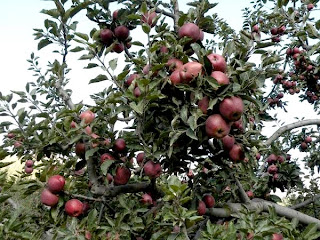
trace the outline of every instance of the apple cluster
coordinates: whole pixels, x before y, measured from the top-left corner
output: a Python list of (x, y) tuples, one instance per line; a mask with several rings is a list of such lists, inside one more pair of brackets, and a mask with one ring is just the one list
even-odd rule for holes
[[(267, 172), (273, 176), (273, 178), (272, 176), (273, 181), (277, 181), (279, 179), (278, 170), (277, 164), (281, 164), (285, 162), (286, 158), (285, 157), (281, 155), (277, 155), (272, 153), (267, 157), (266, 162), (268, 163), (268, 167)], [(290, 159), (288, 156), (286, 157)]]
[(312, 141), (312, 137), (311, 136), (307, 136), (307, 138), (306, 136), (303, 142), (301, 142), (300, 148), (303, 152), (304, 151), (308, 149), (308, 143), (309, 145)]
[(203, 215), (205, 215), (207, 208), (213, 208), (215, 204), (215, 200), (213, 196), (209, 194), (205, 194), (203, 197), (202, 201), (199, 201), (197, 210), (198, 214), (202, 216)]
[(65, 179), (63, 176), (59, 175), (56, 175), (52, 176), (48, 179), (46, 188), (42, 191), (40, 199), (43, 204), (52, 207), (58, 204), (59, 198), (58, 193), (60, 193), (64, 188), (65, 183)]
[(24, 170), (25, 168), (25, 173), (30, 174), (33, 172), (33, 168), (34, 162), (31, 160), (27, 160), (25, 163), (25, 167)]

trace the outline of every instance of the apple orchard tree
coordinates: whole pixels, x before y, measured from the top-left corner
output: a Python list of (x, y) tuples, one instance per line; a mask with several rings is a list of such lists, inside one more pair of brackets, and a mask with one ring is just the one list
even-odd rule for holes
[[(208, 0), (191, 1), (187, 13), (180, 10), (178, 1), (136, 0), (53, 0), (53, 9), (41, 11), (49, 17), (44, 23), (44, 29), (34, 29), (39, 50), (54, 42), (55, 53), (45, 69), (40, 68), (38, 57), (32, 54), (29, 61), (36, 81), (27, 83), (24, 91), (13, 91), (7, 95), (2, 92), (0, 113), (3, 120), (0, 125), (3, 141), (0, 150), (1, 159), (15, 154), (25, 166), (20, 175), (6, 176), (5, 170), (1, 172), (1, 184), (0, 235), (5, 239), (213, 239), (320, 239), (320, 198), (318, 178), (312, 178), (306, 186), (304, 177), (318, 169), (320, 162), (318, 155), (320, 119), (305, 119), (281, 127), (268, 138), (262, 134), (266, 121), (277, 121), (277, 117), (271, 115), (272, 109), (285, 110), (287, 94), (294, 95), (306, 105), (312, 105), (318, 112), (320, 92), (319, 73), (320, 26), (318, 0), (303, 1), (289, 0), (254, 0), (243, 10), (244, 20), (242, 31), (236, 32), (214, 12), (216, 4)], [(93, 79), (88, 79), (89, 84), (106, 81), (107, 88), (98, 90), (91, 96), (92, 104), (74, 102), (68, 84), (68, 75), (72, 67), (68, 62), (68, 56), (80, 54), (80, 61), (86, 61), (86, 69), (96, 69), (98, 75)], [(77, 32), (77, 26), (84, 23), (73, 20), (81, 13), (85, 13), (88, 21), (96, 26), (89, 32)], [(307, 153), (301, 164), (287, 152), (295, 148)], [(285, 204), (278, 205), (282, 200), (274, 194), (276, 189), (288, 193)], [(116, 53), (125, 60), (112, 58)], [(1, 168), (11, 163), (1, 161)], [(142, 29), (140, 34), (134, 34), (135, 29)], [(112, 12), (108, 5), (119, 9)], [(125, 126), (121, 129), (115, 125), (120, 123)]]

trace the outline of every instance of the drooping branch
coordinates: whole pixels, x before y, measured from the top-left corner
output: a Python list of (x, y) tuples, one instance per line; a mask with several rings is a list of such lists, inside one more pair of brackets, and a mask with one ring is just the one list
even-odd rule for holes
[(320, 231), (320, 220), (307, 215), (288, 207), (281, 206), (275, 203), (271, 202), (261, 199), (253, 199), (248, 203), (244, 204), (236, 203), (227, 203), (225, 208), (214, 208), (208, 209), (206, 214), (217, 217), (229, 217), (233, 214), (237, 214), (245, 207), (250, 210), (254, 211), (258, 213), (263, 211), (268, 213), (269, 207), (273, 207), (278, 215), (290, 219), (296, 218), (300, 222), (304, 224), (308, 224), (315, 223)]
[(298, 209), (306, 206), (314, 202), (318, 199), (320, 198), (320, 194), (318, 194), (314, 196), (309, 199), (306, 200), (302, 202), (297, 204), (290, 207), (292, 209)]
[(309, 120), (304, 120), (289, 124), (281, 127), (276, 131), (275, 131), (271, 137), (266, 140), (265, 145), (269, 145), (274, 141), (279, 138), (282, 134), (293, 129), (309, 125), (320, 125), (320, 119), (307, 119)]

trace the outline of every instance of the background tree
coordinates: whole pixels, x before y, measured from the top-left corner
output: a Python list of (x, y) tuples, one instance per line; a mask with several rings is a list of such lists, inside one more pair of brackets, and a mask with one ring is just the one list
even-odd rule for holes
[[(0, 232), (5, 239), (232, 239), (317, 239), (320, 235), (318, 179), (313, 178), (309, 187), (303, 180), (309, 173), (302, 172), (296, 158), (287, 153), (295, 148), (308, 153), (304, 162), (312, 174), (318, 167), (318, 131), (319, 119), (303, 119), (281, 127), (269, 139), (261, 133), (267, 121), (276, 121), (277, 117), (270, 114), (274, 108), (285, 110), (287, 94), (294, 94), (307, 104), (312, 104), (318, 111), (319, 83), (319, 22), (315, 8), (317, 1), (310, 2), (257, 0), (244, 10), (244, 28), (238, 33), (211, 11), (217, 5), (206, 0), (191, 2), (189, 12), (180, 11), (178, 0), (165, 1), (113, 1), (85, 0), (81, 1), (53, 0), (55, 8), (41, 11), (48, 15), (44, 29), (34, 29), (39, 50), (55, 42), (54, 58), (48, 64), (46, 69), (41, 69), (38, 58), (32, 53), (29, 61), (36, 80), (26, 84), (25, 91), (13, 91), (9, 95), (1, 94), (1, 114), (4, 120), (0, 125), (4, 138), (0, 151), (0, 158), (16, 155), (25, 163), (24, 174), (8, 178), (2, 173), (1, 222)], [(92, 96), (92, 103), (73, 103), (71, 90), (67, 89), (68, 75), (72, 68), (68, 63), (68, 56), (83, 53), (79, 60), (88, 62), (85, 69), (97, 69), (98, 74), (89, 84), (105, 81), (112, 83)], [(85, 12), (87, 19), (96, 25), (89, 33), (77, 32), (78, 22), (73, 19), (81, 12)], [(287, 206), (279, 205), (280, 198), (271, 192), (278, 188), (289, 195)], [(121, 3), (121, 8), (111, 11), (112, 2)], [(271, 82), (273, 86), (270, 90), (265, 86)], [(141, 25), (143, 33), (136, 34)], [(1, 167), (11, 164), (1, 162)]]

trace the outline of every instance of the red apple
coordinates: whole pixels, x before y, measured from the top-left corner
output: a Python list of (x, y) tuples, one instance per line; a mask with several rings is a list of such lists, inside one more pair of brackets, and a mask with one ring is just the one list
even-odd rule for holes
[(166, 64), (167, 67), (169, 67), (169, 70), (179, 70), (180, 68), (180, 71), (183, 67), (183, 62), (181, 60), (174, 58), (172, 58), (168, 60)]
[(155, 178), (159, 177), (162, 171), (162, 169), (160, 163), (154, 163), (154, 162), (150, 160), (151, 161), (146, 162), (143, 168), (144, 170), (145, 175), (151, 178)]
[(254, 193), (250, 190), (246, 192), (247, 196), (251, 199), (254, 198)]
[(121, 41), (122, 41), (126, 40), (129, 36), (130, 32), (128, 28), (126, 26), (120, 25), (122, 26), (119, 26), (114, 29), (114, 33), (117, 38)]
[(205, 214), (206, 212), (206, 206), (204, 202), (203, 201), (199, 201), (197, 210), (199, 215), (201, 216)]
[(191, 179), (195, 178), (194, 177), (194, 174), (192, 170), (190, 168), (187, 174), (187, 177)]
[(171, 74), (169, 78), (172, 84), (174, 85), (182, 83), (182, 81), (180, 75), (180, 70), (176, 70), (172, 73)]
[(222, 138), (229, 134), (230, 130), (230, 125), (226, 123), (226, 122), (222, 117), (220, 114), (213, 114), (215, 115), (211, 115), (206, 121), (206, 132), (209, 137), (220, 138)]
[(214, 71), (211, 73), (211, 77), (212, 77), (217, 81), (219, 85), (228, 85), (230, 82), (228, 76), (224, 73), (220, 71)]
[(203, 198), (203, 200), (207, 208), (213, 208), (215, 204), (215, 200), (213, 196), (209, 194), (206, 194)]
[(278, 155), (277, 160), (279, 163), (283, 163), (285, 160), (284, 156), (279, 156)]
[(227, 97), (220, 103), (219, 108), (220, 113), (223, 117), (229, 121), (235, 121), (239, 120), (242, 114), (244, 109), (244, 105), (242, 100), (240, 97), (236, 97), (234, 96), (232, 97)]
[(189, 62), (185, 64), (184, 64), (182, 69), (180, 72), (180, 77), (183, 82), (188, 83), (194, 78), (198, 76), (202, 71), (202, 64), (201, 64), (197, 62)]
[(112, 155), (108, 153), (103, 153), (105, 154), (102, 154), (100, 158), (100, 162), (101, 164), (106, 161), (109, 160), (115, 160), (115, 159)]
[(22, 142), (18, 141), (15, 141), (14, 143), (14, 147), (17, 148), (21, 147), (22, 146)]
[(8, 132), (7, 137), (11, 139), (15, 137), (15, 134), (13, 133), (9, 133)]
[(218, 54), (214, 53), (212, 53), (207, 56), (211, 63), (213, 68), (213, 71), (217, 71), (226, 72), (227, 65), (224, 57)]
[(133, 81), (134, 80), (141, 77), (140, 76), (140, 75), (135, 73), (133, 74), (132, 74), (127, 78), (126, 83), (129, 87)]
[(222, 142), (224, 149), (229, 150), (231, 150), (235, 143), (235, 139), (234, 136), (228, 135), (226, 135), (226, 136), (222, 138)]
[(75, 152), (77, 156), (83, 156), (81, 155), (85, 154), (85, 145), (84, 143), (80, 143), (80, 142), (76, 144), (75, 147)]
[(139, 153), (138, 153), (136, 157), (137, 162), (139, 165), (143, 163), (145, 157), (145, 153), (143, 152)]
[(278, 32), (279, 34), (283, 34), (285, 32), (286, 28), (285, 26), (282, 26), (278, 28)]
[(269, 166), (267, 170), (269, 172), (267, 173), (274, 174), (278, 172), (278, 169), (276, 165), (273, 164)]
[(308, 147), (308, 146), (306, 142), (302, 142), (300, 146), (302, 150), (306, 150)]
[(80, 117), (81, 120), (84, 121), (85, 124), (88, 124), (92, 123), (95, 118), (95, 114), (91, 111), (89, 110), (85, 110), (87, 111), (82, 112), (79, 117)]
[(277, 35), (278, 33), (278, 28), (276, 27), (273, 28), (272, 27), (270, 31), (272, 35)]
[(315, 6), (311, 3), (310, 2), (307, 6), (308, 11), (311, 11), (314, 7)]
[(25, 162), (25, 166), (28, 167), (33, 167), (34, 163), (32, 160), (28, 160)]
[(242, 148), (241, 145), (235, 144), (231, 149), (229, 152), (229, 156), (231, 160), (235, 162), (244, 160), (245, 156)]
[(112, 50), (117, 53), (120, 53), (124, 51), (124, 47), (123, 43), (117, 43), (114, 45)]
[(252, 28), (252, 32), (257, 32), (258, 34), (259, 30), (259, 26), (258, 25), (254, 25)]
[(118, 9), (114, 11), (112, 15), (113, 16), (113, 20), (115, 20), (119, 17), (118, 16), (119, 9)]
[(205, 114), (207, 114), (207, 112), (209, 105), (209, 98), (207, 96), (203, 97), (200, 101), (199, 99), (198, 105), (199, 109)]
[(142, 22), (147, 24), (152, 27), (154, 27), (156, 25), (156, 21), (154, 20), (157, 16), (156, 12), (152, 11), (151, 12), (147, 12), (144, 14), (143, 14), (141, 18)]
[(143, 194), (142, 197), (141, 202), (146, 205), (151, 205), (153, 202), (153, 200), (151, 196), (147, 193)]
[(283, 235), (279, 233), (274, 233), (272, 236), (272, 240), (283, 240)]
[(47, 189), (44, 189), (41, 194), (40, 199), (41, 203), (45, 204), (43, 205), (51, 206), (51, 207), (56, 205), (58, 203), (59, 199), (59, 197), (51, 192)]
[(199, 40), (201, 36), (200, 35), (200, 30), (198, 26), (196, 24), (192, 23), (186, 23), (179, 29), (178, 34), (179, 38), (187, 37), (193, 39), (190, 41), (195, 42)]
[(204, 33), (201, 29), (200, 31), (199, 40), (202, 41), (204, 40)]
[(70, 128), (76, 128), (77, 127), (77, 123), (74, 121), (73, 120), (70, 124)]
[(268, 164), (272, 164), (277, 162), (278, 157), (274, 154), (270, 154), (266, 160)]
[(117, 185), (123, 185), (127, 184), (128, 180), (129, 181), (131, 174), (130, 170), (124, 166), (118, 166), (116, 170), (116, 175), (114, 177), (114, 184)]
[(133, 92), (134, 96), (138, 98), (141, 94), (141, 91), (139, 87), (135, 87), (134, 91)]
[(311, 136), (307, 136), (304, 141), (307, 143), (311, 143), (312, 141), (312, 140)]
[(124, 139), (120, 138), (119, 138), (115, 141), (114, 146), (114, 150), (118, 152), (121, 152), (125, 150), (126, 148), (126, 143)]
[(72, 200), (68, 200), (65, 205), (65, 211), (69, 216), (76, 217), (80, 216), (83, 212), (83, 203), (77, 199), (70, 199)]
[(261, 154), (260, 153), (256, 153), (256, 160), (259, 160), (261, 158)]
[(113, 32), (109, 29), (102, 29), (100, 32), (100, 37), (102, 42), (108, 44), (112, 43), (113, 39)]
[(114, 178), (113, 177), (110, 173), (107, 173), (107, 174), (106, 178), (109, 184), (111, 184)]
[(32, 167), (28, 167), (26, 165), (24, 169), (26, 174), (31, 174), (33, 172), (33, 168)]
[(165, 46), (161, 46), (160, 49), (160, 53), (168, 53), (169, 51), (167, 47)]
[(63, 176), (59, 175), (53, 175), (55, 176), (51, 176), (48, 180), (47, 185), (48, 190), (49, 190), (53, 193), (57, 193), (63, 190), (65, 183), (65, 178)]

